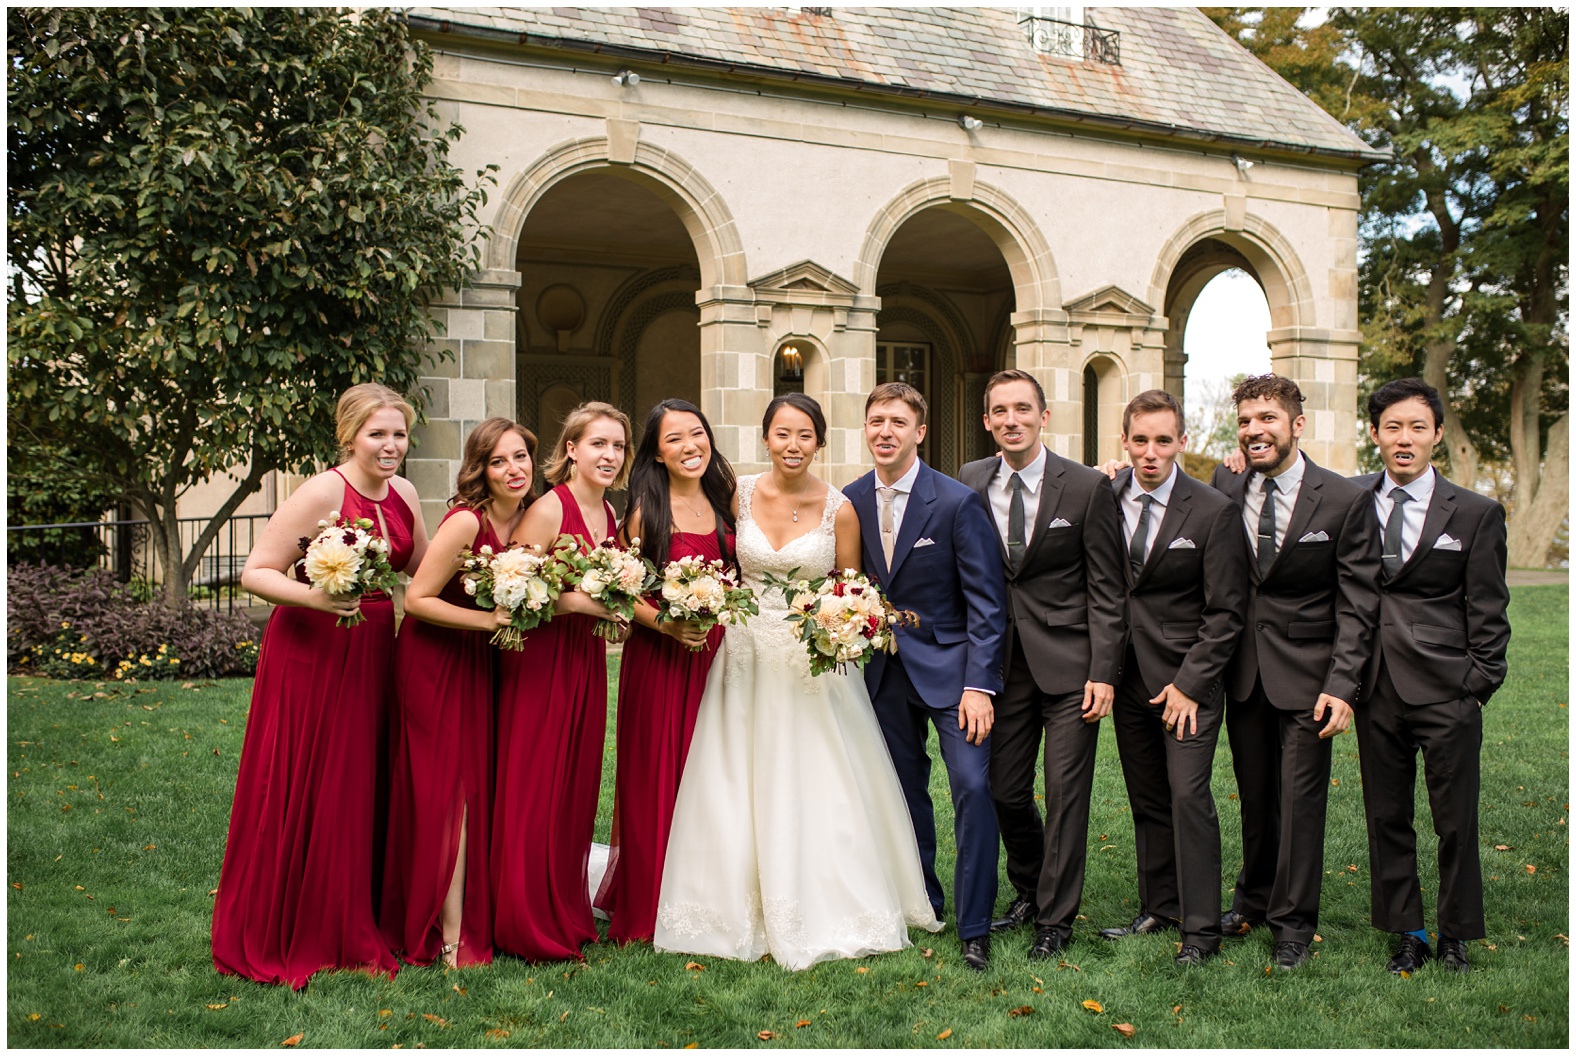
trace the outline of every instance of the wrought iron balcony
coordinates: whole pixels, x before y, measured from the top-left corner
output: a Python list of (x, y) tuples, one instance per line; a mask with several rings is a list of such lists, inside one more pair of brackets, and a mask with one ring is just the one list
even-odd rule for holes
[(1120, 65), (1119, 32), (1086, 23), (1082, 24), (1031, 15), (1019, 20), (1028, 40), (1037, 52), (1116, 65)]

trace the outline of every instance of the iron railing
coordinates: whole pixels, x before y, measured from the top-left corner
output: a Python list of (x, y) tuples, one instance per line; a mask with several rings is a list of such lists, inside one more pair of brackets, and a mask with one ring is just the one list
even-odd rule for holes
[(1086, 23), (1076, 23), (1030, 15), (1020, 19), (1028, 40), (1037, 52), (1078, 59), (1084, 59), (1111, 65), (1120, 65), (1119, 32)]
[[(107, 520), (36, 525), (7, 525), (7, 565), (21, 561), (43, 561), (109, 569), (119, 582), (132, 584), (151, 595), (162, 578), (162, 565), (153, 545), (147, 520)], [(270, 515), (233, 515), (210, 543), (193, 573), (188, 589), (194, 603), (230, 610), (264, 604), (239, 586), (241, 570)], [(208, 523), (208, 517), (178, 518), (178, 528), (182, 552), (187, 552)]]

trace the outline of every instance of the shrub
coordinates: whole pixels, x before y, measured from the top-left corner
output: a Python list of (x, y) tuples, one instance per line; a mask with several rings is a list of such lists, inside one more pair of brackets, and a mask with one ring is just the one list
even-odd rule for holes
[(127, 586), (116, 582), (110, 572), (100, 569), (81, 571), (51, 565), (16, 565), (10, 569), (7, 590), (8, 614), (8, 667), (11, 672), (62, 678), (197, 678), (255, 674), (259, 632), (247, 616), (191, 607), (173, 610), (162, 604), (139, 601)]

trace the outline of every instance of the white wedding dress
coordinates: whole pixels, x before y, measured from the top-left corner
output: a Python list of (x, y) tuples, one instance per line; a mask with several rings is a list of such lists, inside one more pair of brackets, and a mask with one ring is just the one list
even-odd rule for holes
[(757, 476), (738, 480), (737, 554), (745, 584), (756, 590), (760, 614), (727, 631), (706, 683), (677, 800), (665, 863), (654, 938), (657, 949), (748, 960), (767, 954), (790, 969), (909, 947), (908, 925), (940, 930), (927, 897), (910, 817), (859, 669), (810, 677), (804, 645), (796, 638), (782, 593), (764, 589), (763, 574), (817, 576), (835, 567), (834, 515), (847, 498), (831, 487), (818, 526), (775, 551), (751, 517), (750, 502)]

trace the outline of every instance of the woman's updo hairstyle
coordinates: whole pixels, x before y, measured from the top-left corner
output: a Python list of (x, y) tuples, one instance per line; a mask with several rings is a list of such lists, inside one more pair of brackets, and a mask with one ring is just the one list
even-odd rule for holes
[(411, 404), (394, 390), (377, 383), (361, 383), (346, 389), (338, 401), (336, 409), (336, 435), (341, 463), (349, 460), (354, 448), (355, 437), (374, 413), (387, 406), (401, 411), (407, 430), (413, 425), (416, 413)]

